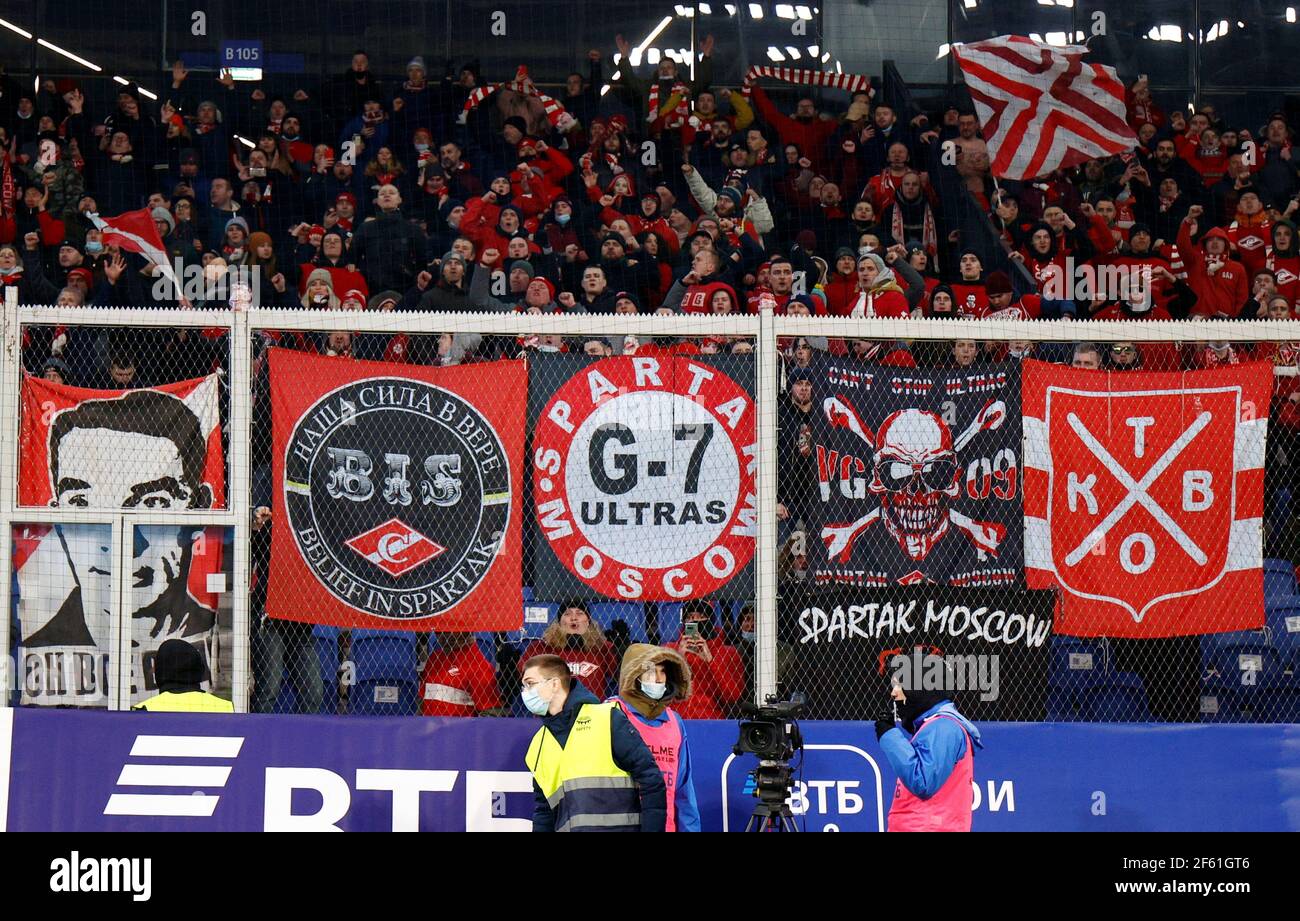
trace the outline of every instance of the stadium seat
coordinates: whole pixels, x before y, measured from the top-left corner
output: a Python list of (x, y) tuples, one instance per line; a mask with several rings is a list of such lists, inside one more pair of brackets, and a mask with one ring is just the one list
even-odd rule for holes
[(1266, 559), (1263, 567), (1264, 589), (1265, 599), (1297, 596), (1297, 585), (1294, 566), (1289, 560), (1277, 559)]
[(1258, 631), (1235, 631), (1205, 636), (1201, 640), (1203, 665), (1207, 673), (1218, 676), (1219, 680), (1228, 683), (1234, 683), (1236, 675), (1246, 668), (1253, 668), (1271, 673), (1283, 671), (1282, 653), (1270, 640), (1271, 631), (1266, 628)]
[(400, 631), (353, 630), (352, 635), (351, 658), (356, 668), (357, 682), (374, 678), (404, 678), (415, 675), (416, 633)]
[(1266, 622), (1270, 632), (1273, 644), (1278, 650), (1284, 667), (1289, 668), (1294, 672), (1300, 669), (1300, 597), (1293, 597), (1273, 603), (1266, 603)]
[(419, 699), (418, 684), (413, 675), (408, 679), (360, 679), (350, 692), (350, 712), (354, 715), (410, 715), (416, 712)]
[(541, 638), (547, 627), (559, 613), (559, 603), (544, 601), (534, 599), (524, 602), (524, 614), (520, 637), (526, 642)]
[(322, 696), (321, 713), (334, 714), (338, 712), (339, 693), (339, 628), (321, 625), (316, 625), (313, 630), (323, 689)]
[(1085, 693), (1107, 670), (1107, 648), (1104, 640), (1093, 640), (1054, 635), (1051, 640), (1049, 665), (1046, 720), (1051, 721), (1076, 721), (1086, 719), (1085, 704)]
[(1211, 676), (1202, 686), (1200, 702), (1201, 722), (1226, 723), (1255, 722), (1280, 723), (1300, 722), (1300, 690), (1290, 674), (1275, 670), (1271, 672), (1257, 673), (1254, 684), (1224, 680), (1218, 676)]
[(641, 643), (649, 642), (646, 626), (645, 604), (640, 602), (599, 602), (589, 606), (592, 618), (608, 636), (615, 620), (622, 620), (627, 624), (631, 641)]
[(1083, 709), (1086, 720), (1094, 722), (1145, 722), (1151, 720), (1145, 687), (1140, 675), (1130, 672), (1109, 672), (1095, 678), (1083, 694)]

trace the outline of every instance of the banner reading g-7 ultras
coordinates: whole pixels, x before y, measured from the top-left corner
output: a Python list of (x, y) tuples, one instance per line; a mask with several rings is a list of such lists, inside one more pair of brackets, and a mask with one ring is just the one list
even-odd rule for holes
[(526, 373), (522, 362), (498, 362), (446, 368), (428, 368), (314, 356), (276, 349), (270, 355), (275, 501), (266, 611), (271, 617), (348, 627), (458, 631), (517, 630), (522, 621), (520, 513)]
[(754, 552), (757, 525), (755, 483), (757, 455), (752, 359), (736, 356), (629, 356), (592, 360), (586, 356), (540, 355), (530, 359), (531, 484), (537, 532), (533, 583), (549, 596), (598, 595), (627, 601), (669, 601), (706, 595), (752, 597), (753, 579), (747, 577)]
[[(1020, 579), (1023, 562), (1021, 497), (1018, 478), (1021, 441), (1020, 368), (1015, 362), (974, 368), (930, 371), (911, 368), (846, 366), (831, 361), (814, 376), (809, 411), (815, 481), (809, 536), (810, 566), (819, 585), (840, 584), (864, 587), (929, 582), (963, 587), (1012, 585)], [(792, 389), (791, 398), (807, 397)]]

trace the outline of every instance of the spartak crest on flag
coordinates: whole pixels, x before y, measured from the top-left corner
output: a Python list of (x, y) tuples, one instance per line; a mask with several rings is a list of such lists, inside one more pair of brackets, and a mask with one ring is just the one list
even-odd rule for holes
[(957, 46), (953, 48), (979, 117), (994, 176), (1009, 179), (1031, 179), (1096, 158), (1114, 155), (1133, 148), (1138, 140), (1126, 120), (1125, 87), (1112, 67), (1082, 61), (1088, 49), (1081, 45), (1053, 46), (1025, 36), (1006, 35), (984, 41)]

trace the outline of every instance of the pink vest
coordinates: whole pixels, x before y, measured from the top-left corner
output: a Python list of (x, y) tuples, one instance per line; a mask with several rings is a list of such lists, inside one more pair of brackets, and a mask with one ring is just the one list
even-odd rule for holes
[(667, 710), (668, 719), (661, 724), (651, 725), (643, 722), (639, 715), (620, 698), (616, 696), (615, 700), (641, 736), (654, 758), (664, 778), (667, 796), (667, 819), (665, 831), (675, 832), (675, 793), (681, 750), (682, 736), (678, 720), (671, 710)]
[(905, 787), (901, 780), (897, 781), (893, 802), (888, 818), (888, 832), (915, 831), (970, 831), (972, 824), (973, 747), (969, 735), (959, 721), (941, 713), (924, 722), (917, 730), (917, 735), (935, 719), (948, 719), (961, 727), (965, 741), (965, 751), (945, 783), (928, 801), (919, 798)]

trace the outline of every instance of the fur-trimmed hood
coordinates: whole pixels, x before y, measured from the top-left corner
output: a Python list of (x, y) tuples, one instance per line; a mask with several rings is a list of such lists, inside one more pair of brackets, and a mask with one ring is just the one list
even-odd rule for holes
[[(624, 654), (619, 674), (618, 694), (626, 702), (648, 718), (658, 717), (666, 708), (689, 697), (692, 685), (691, 671), (683, 656), (674, 649), (642, 643), (629, 645)], [(664, 665), (669, 691), (662, 700), (652, 700), (643, 693), (640, 687), (639, 677), (650, 665), (660, 664)]]

